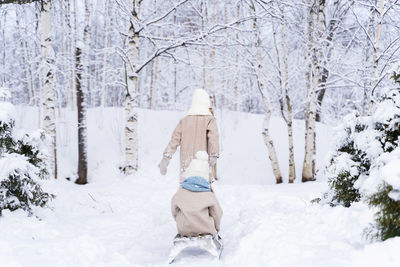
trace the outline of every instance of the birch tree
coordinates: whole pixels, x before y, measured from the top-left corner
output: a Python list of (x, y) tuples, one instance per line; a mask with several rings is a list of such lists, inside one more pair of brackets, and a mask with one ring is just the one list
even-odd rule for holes
[(42, 31), (41, 36), (43, 65), (42, 69), (43, 77), (43, 126), (44, 130), (48, 135), (50, 140), (49, 145), (49, 172), (51, 177), (57, 178), (57, 158), (56, 135), (56, 101), (55, 87), (53, 79), (53, 70), (52, 70), (54, 59), (54, 52), (51, 41), (52, 40), (51, 15), (51, 0), (41, 2), (41, 25)]
[(137, 125), (138, 121), (137, 108), (137, 98), (138, 76), (136, 71), (136, 67), (138, 62), (139, 48), (139, 27), (138, 23), (140, 19), (139, 17), (140, 5), (141, 1), (137, 0), (132, 0), (132, 9), (130, 19), (130, 23), (128, 35), (128, 50), (125, 64), (126, 72), (126, 80), (127, 84), (126, 88), (125, 105), (124, 103), (125, 111), (125, 163), (123, 169), (124, 173), (129, 174), (137, 171), (138, 167), (138, 129)]
[[(293, 183), (296, 177), (294, 154), (293, 129), (293, 119), (291, 99), (289, 93), (289, 72), (287, 52), (286, 34), (285, 17), (285, 9), (283, 4), (277, 4), (280, 12), (280, 19), (281, 47), (279, 48), (277, 44), (276, 37), (276, 33), (278, 31), (274, 28), (273, 35), (274, 42), (277, 58), (277, 67), (279, 74), (279, 78), (281, 86), (281, 97), (279, 100), (281, 112), (283, 118), (287, 126), (288, 136), (289, 158), (289, 183)], [(282, 57), (279, 55), (282, 54)]]
[(321, 47), (317, 44), (321, 37), (324, 28), (325, 20), (324, 10), (325, 6), (325, 0), (320, 0), (318, 2), (310, 0), (309, 3), (308, 32), (308, 47), (311, 52), (308, 59), (309, 63), (309, 68), (306, 76), (308, 88), (305, 118), (305, 154), (303, 163), (302, 182), (313, 181), (315, 172), (315, 140), (316, 134), (315, 130), (317, 105), (316, 107), (316, 93), (319, 88), (319, 79), (321, 72), (321, 65), (322, 54)]
[(254, 69), (257, 82), (257, 86), (259, 90), (262, 97), (265, 109), (265, 117), (264, 117), (262, 134), (264, 138), (264, 142), (268, 149), (269, 157), (274, 175), (276, 180), (276, 184), (282, 183), (282, 178), (278, 160), (274, 144), (272, 138), (271, 138), (269, 129), (271, 114), (270, 102), (268, 92), (265, 87), (263, 71), (263, 63), (260, 30), (259, 22), (256, 15), (256, 8), (253, 0), (250, 3), (250, 8), (254, 17), (253, 21), (253, 25), (255, 52), (254, 63), (252, 62), (250, 63)]
[(378, 56), (380, 52), (379, 45), (380, 47), (381, 36), (382, 26), (382, 22), (384, 14), (384, 5), (386, 1), (384, 0), (379, 0), (379, 10), (377, 11), (378, 15), (378, 19), (376, 29), (375, 38), (373, 46), (373, 53), (372, 62), (373, 60), (372, 71), (371, 76), (373, 81), (371, 94), (373, 95), (376, 87), (378, 83), (376, 75), (377, 75), (378, 61)]
[(322, 64), (322, 71), (319, 82), (320, 88), (317, 94), (317, 106), (316, 121), (321, 123), (321, 111), (323, 100), (325, 96), (327, 88), (327, 83), (329, 76), (329, 64), (331, 60), (332, 53), (333, 47), (333, 41), (335, 36), (345, 20), (349, 11), (353, 6), (356, 2), (353, 0), (351, 1), (335, 0), (332, 5), (333, 12), (329, 21), (324, 26), (325, 28), (322, 34), (322, 40), (320, 40), (321, 48), (323, 53)]
[(330, 73), (329, 68), (329, 63), (332, 53), (333, 39), (345, 19), (350, 8), (354, 5), (355, 1), (343, 1), (335, 0), (332, 5), (333, 9), (332, 16), (328, 24), (326, 21), (326, 0), (319, 0), (317, 1), (308, 1), (309, 14), (308, 19), (308, 37), (307, 44), (309, 53), (307, 59), (309, 66), (306, 76), (306, 82), (308, 91), (305, 118), (305, 127), (306, 131), (305, 138), (305, 156), (303, 164), (302, 182), (314, 180), (315, 170), (316, 140), (316, 133), (315, 129), (316, 121), (320, 121), (320, 113), (322, 104), (327, 88), (327, 84)]
[(33, 103), (35, 95), (32, 86), (31, 79), (32, 75), (28, 56), (29, 56), (27, 49), (27, 43), (24, 37), (23, 27), (21, 21), (25, 16), (24, 17), (25, 13), (21, 8), (19, 5), (16, 9), (16, 22), (18, 30), (20, 46), (21, 56), (23, 67), (24, 82), (27, 92), (28, 97), (27, 101), (30, 106)]
[[(235, 59), (236, 67), (235, 71), (234, 86), (233, 84), (234, 90), (234, 111), (238, 111), (238, 105), (239, 89), (240, 75), (239, 62), (240, 52), (238, 48), (236, 48), (235, 51)], [(236, 5), (236, 14), (239, 19), (241, 16), (241, 5), (242, 4), (238, 3)], [(239, 31), (236, 31), (235, 36), (238, 43), (241, 41)]]
[(105, 16), (108, 14), (109, 10), (109, 0), (105, 0), (104, 5), (104, 23), (103, 44), (103, 52), (101, 64), (101, 74), (100, 78), (101, 84), (101, 97), (100, 102), (102, 107), (105, 107), (106, 103), (106, 96), (107, 92), (106, 88), (107, 82), (107, 59), (108, 55), (107, 50), (107, 38), (109, 31), (109, 19)]
[[(76, 60), (76, 90), (77, 108), (78, 130), (78, 161), (77, 174), (78, 176), (75, 183), (80, 184), (87, 184), (88, 162), (87, 139), (87, 95), (90, 89), (88, 87), (84, 91), (84, 86), (82, 81), (85, 81), (83, 78), (84, 71), (88, 76), (89, 51), (88, 47), (89, 33), (90, 13), (89, 6), (90, 0), (85, 0), (85, 25), (83, 35), (83, 40), (78, 28), (76, 28), (76, 32), (78, 32), (78, 40), (76, 43), (76, 52), (75, 56)], [(86, 79), (86, 87), (89, 84)], [(79, 27), (77, 22), (74, 26)], [(75, 9), (77, 8), (76, 1), (75, 3)]]
[[(400, 58), (399, 0), (335, 0), (269, 1), (252, 0), (226, 1), (204, 0), (198, 1), (182, 0), (150, 1), (130, 0), (76, 1), (52, 1), (50, 28), (50, 3), (36, 1), (43, 11), (35, 12), (31, 1), (0, 0), (0, 12), (0, 83), (12, 89), (13, 103), (39, 105), (40, 120), (51, 138), (52, 165), (56, 166), (56, 111), (65, 115), (63, 108), (79, 109), (78, 115), (80, 140), (86, 138), (84, 111), (99, 105), (125, 109), (126, 120), (123, 170), (128, 174), (138, 169), (138, 124), (137, 107), (157, 109), (183, 109), (189, 100), (192, 88), (204, 86), (218, 102), (218, 108), (250, 112), (265, 113), (264, 136), (276, 180), (282, 179), (276, 153), (269, 129), (270, 117), (281, 114), (288, 126), (289, 162), (281, 162), (281, 166), (289, 166), (289, 182), (295, 179), (292, 119), (304, 119), (306, 126), (302, 180), (312, 180), (315, 172), (316, 122), (331, 123), (354, 110), (369, 112), (371, 102), (389, 82), (387, 73)], [(87, 157), (85, 144), (79, 140), (81, 159)], [(43, 38), (39, 38), (42, 28)], [(58, 173), (54, 167), (54, 177)], [(9, 71), (16, 68), (22, 71)]]

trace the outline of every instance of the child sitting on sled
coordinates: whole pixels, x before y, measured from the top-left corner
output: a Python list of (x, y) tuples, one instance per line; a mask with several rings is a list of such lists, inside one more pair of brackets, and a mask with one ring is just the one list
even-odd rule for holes
[(221, 218), (223, 213), (218, 201), (211, 187), (211, 184), (209, 180), (210, 174), (210, 168), (207, 151), (198, 151), (193, 159), (183, 174), (184, 181), (183, 182), (172, 199), (171, 208), (172, 214), (176, 222), (179, 235), (184, 236), (191, 237), (210, 234), (216, 238), (220, 229)]

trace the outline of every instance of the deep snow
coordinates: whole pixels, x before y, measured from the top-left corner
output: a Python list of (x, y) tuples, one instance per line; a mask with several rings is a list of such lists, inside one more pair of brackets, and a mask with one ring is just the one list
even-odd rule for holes
[[(58, 135), (60, 179), (45, 182), (45, 188), (58, 196), (52, 203), (52, 209), (37, 209), (36, 213), (40, 219), (28, 217), (22, 212), (4, 212), (0, 220), (0, 266), (167, 266), (167, 259), (172, 239), (176, 232), (175, 224), (170, 214), (170, 199), (177, 189), (178, 155), (172, 160), (167, 176), (161, 176), (156, 166), (172, 132), (182, 113), (174, 112), (139, 110), (140, 172), (127, 178), (118, 173), (117, 167), (121, 162), (123, 135), (123, 111), (119, 109), (92, 109), (89, 113), (89, 184), (84, 186), (77, 185), (63, 178), (74, 174), (76, 157), (76, 131), (74, 127), (75, 115), (66, 109), (59, 116)], [(371, 243), (362, 237), (362, 232), (372, 221), (372, 213), (364, 203), (357, 203), (350, 208), (322, 206), (311, 204), (310, 200), (321, 195), (327, 188), (326, 181), (275, 185), (260, 132), (263, 116), (219, 111), (216, 116), (220, 126), (222, 155), (218, 165), (221, 181), (214, 186), (219, 200), (224, 210), (221, 233), (225, 247), (221, 261), (214, 260), (205, 253), (185, 254), (178, 258), (174, 266), (400, 266), (400, 237), (378, 243)], [(283, 173), (287, 173), (287, 138), (283, 121), (273, 118), (271, 127)], [(318, 125), (318, 165), (322, 164), (328, 149), (332, 135), (329, 127)], [(303, 122), (295, 121), (296, 163), (298, 178), (301, 172), (303, 137)], [(18, 126), (32, 129), (36, 128), (38, 115), (32, 110), (20, 107)]]

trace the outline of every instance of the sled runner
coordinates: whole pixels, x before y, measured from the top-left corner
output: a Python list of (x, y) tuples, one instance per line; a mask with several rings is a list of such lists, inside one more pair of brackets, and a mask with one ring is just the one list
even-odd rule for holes
[(218, 234), (218, 238), (215, 238), (210, 234), (193, 237), (188, 237), (180, 236), (178, 233), (173, 240), (173, 247), (170, 254), (168, 263), (171, 264), (180, 253), (187, 248), (194, 248), (206, 251), (215, 257), (219, 259), (223, 248), (222, 239)]

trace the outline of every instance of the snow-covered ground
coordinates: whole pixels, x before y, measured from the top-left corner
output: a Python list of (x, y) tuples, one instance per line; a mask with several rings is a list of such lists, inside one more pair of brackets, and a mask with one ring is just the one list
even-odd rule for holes
[[(59, 116), (58, 135), (60, 179), (45, 182), (46, 189), (56, 194), (57, 198), (52, 202), (52, 209), (38, 209), (36, 213), (40, 219), (28, 217), (22, 212), (4, 212), (0, 220), (0, 266), (166, 266), (172, 239), (176, 232), (175, 224), (170, 213), (170, 200), (177, 188), (178, 154), (172, 161), (167, 176), (161, 176), (156, 166), (172, 132), (182, 113), (141, 110), (139, 127), (140, 145), (140, 172), (126, 178), (117, 172), (121, 162), (123, 135), (123, 112), (119, 109), (94, 109), (89, 111), (89, 184), (84, 186), (77, 185), (63, 178), (74, 175), (76, 157), (76, 131), (74, 127), (75, 115), (67, 110)], [(263, 116), (219, 111), (217, 115), (221, 134), (222, 157), (217, 165), (221, 180), (214, 188), (224, 211), (221, 234), (226, 245), (220, 262), (205, 253), (184, 254), (175, 261), (174, 266), (400, 266), (400, 237), (378, 243), (371, 243), (362, 237), (362, 232), (372, 221), (373, 212), (363, 203), (355, 204), (350, 208), (322, 206), (311, 204), (310, 200), (321, 195), (327, 188), (326, 181), (275, 185), (260, 131)], [(273, 119), (271, 126), (283, 173), (287, 174), (287, 137), (284, 123), (279, 119)], [(318, 133), (317, 159), (320, 166), (324, 160), (333, 134), (329, 127), (319, 124)], [(303, 122), (295, 121), (295, 133), (297, 173), (300, 178), (301, 169), (303, 140)], [(19, 127), (35, 128), (38, 115), (24, 108), (19, 111), (20, 116)]]

